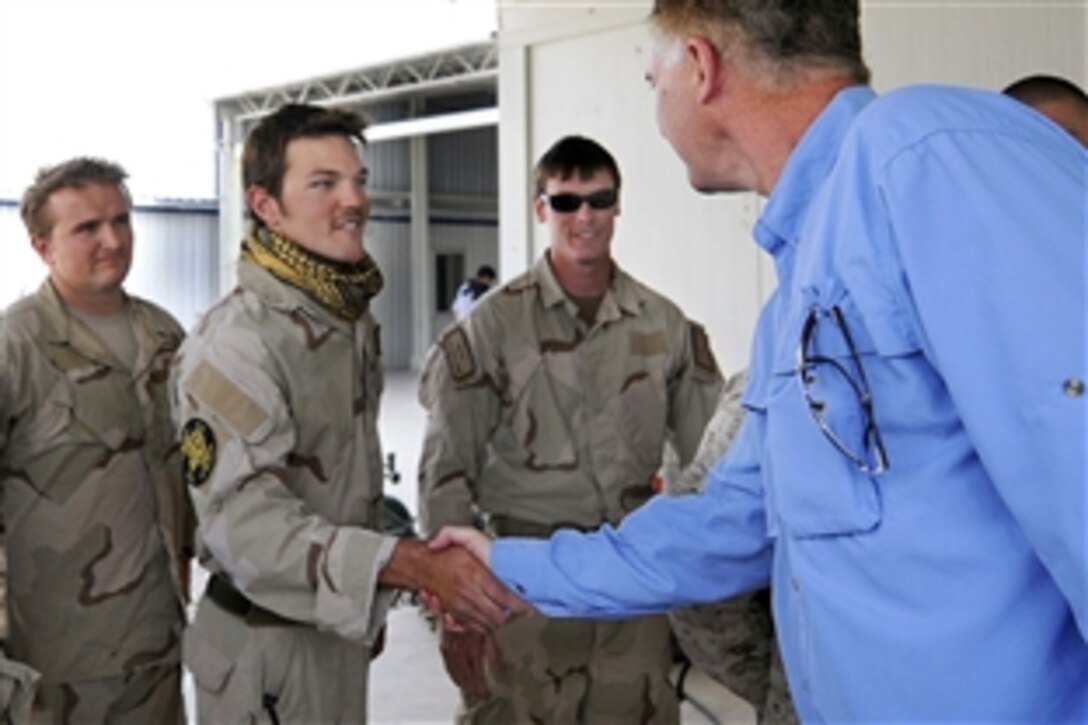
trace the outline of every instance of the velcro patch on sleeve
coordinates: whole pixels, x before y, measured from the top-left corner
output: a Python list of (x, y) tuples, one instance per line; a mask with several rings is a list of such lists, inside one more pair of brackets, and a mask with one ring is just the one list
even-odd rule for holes
[(689, 322), (694, 362), (697, 368), (711, 374), (718, 374), (718, 368), (715, 357), (711, 348), (708, 337), (703, 327), (693, 322)]
[(663, 354), (667, 351), (667, 340), (664, 331), (658, 331), (649, 333), (630, 332), (629, 336), (629, 354), (637, 356), (651, 356)]
[(460, 326), (456, 326), (444, 335), (441, 344), (447, 367), (453, 380), (458, 383), (462, 383), (474, 378), (477, 372), (477, 365), (466, 333)]
[(202, 361), (184, 383), (187, 390), (198, 398), (207, 409), (213, 412), (244, 437), (249, 437), (267, 420), (268, 414), (254, 399), (215, 367), (206, 361)]
[(183, 479), (188, 485), (198, 487), (208, 479), (214, 468), (216, 461), (217, 443), (213, 432), (209, 424), (200, 418), (193, 418), (186, 422), (181, 431), (180, 446)]

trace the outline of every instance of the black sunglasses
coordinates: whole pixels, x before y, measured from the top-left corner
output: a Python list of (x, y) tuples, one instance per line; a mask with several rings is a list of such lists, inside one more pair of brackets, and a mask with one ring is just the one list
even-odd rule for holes
[(618, 191), (614, 189), (603, 189), (584, 196), (572, 193), (542, 194), (553, 211), (560, 213), (570, 213), (578, 211), (585, 202), (591, 209), (598, 210), (611, 209), (618, 201)]
[[(871, 390), (853, 339), (840, 308), (834, 305), (827, 312), (811, 309), (802, 329), (797, 371), (803, 396), (818, 427), (830, 443), (862, 472), (869, 475), (880, 475), (890, 467), (883, 440), (874, 415)], [(819, 369), (841, 376), (853, 391), (863, 414), (864, 424), (860, 448), (847, 442), (832, 428), (825, 415), (827, 403), (813, 396), (812, 387), (817, 379)], [(815, 348), (815, 331), (821, 317), (830, 320), (845, 342), (849, 355), (849, 364), (856, 372), (852, 373), (845, 362), (820, 354)]]

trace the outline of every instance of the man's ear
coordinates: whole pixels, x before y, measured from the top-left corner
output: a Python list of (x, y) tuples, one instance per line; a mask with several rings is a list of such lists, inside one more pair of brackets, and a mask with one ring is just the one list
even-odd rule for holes
[(269, 228), (274, 230), (278, 225), (283, 213), (278, 200), (263, 187), (256, 184), (246, 189), (246, 200), (248, 208)]
[(724, 61), (717, 47), (706, 38), (699, 36), (690, 36), (685, 43), (685, 51), (697, 74), (696, 79), (697, 84), (696, 97), (700, 103), (704, 103), (714, 98), (722, 89), (722, 84), (725, 78), (723, 65)]
[(46, 264), (50, 263), (52, 248), (48, 237), (40, 235), (31, 235), (30, 239), (32, 247), (39, 256)]
[(543, 195), (538, 195), (534, 200), (534, 209), (536, 218), (539, 223), (546, 223), (546, 207), (548, 202)]

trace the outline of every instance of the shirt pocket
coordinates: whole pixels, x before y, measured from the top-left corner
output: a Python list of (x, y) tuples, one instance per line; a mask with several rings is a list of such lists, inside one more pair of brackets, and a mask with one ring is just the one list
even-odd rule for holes
[[(764, 472), (771, 507), (784, 534), (798, 538), (862, 533), (876, 530), (882, 519), (881, 489), (894, 465), (895, 451), (884, 436), (883, 412), (895, 404), (895, 359), (919, 354), (917, 335), (893, 312), (862, 309), (846, 290), (832, 297), (799, 305), (787, 315), (771, 356), (770, 375), (761, 376), (745, 396), (746, 405), (765, 415)], [(878, 445), (885, 452), (889, 467), (883, 474), (866, 471), (855, 457), (869, 464), (876, 463)], [(808, 375), (804, 383), (798, 371), (804, 359)], [(862, 402), (867, 394), (871, 402), (871, 413)], [(806, 334), (811, 316), (817, 320)]]
[(651, 370), (637, 373), (626, 380), (615, 400), (615, 427), (625, 444), (626, 452), (639, 468), (648, 473), (647, 477), (652, 476), (660, 464), (666, 435), (667, 397), (663, 376), (657, 371)]
[(66, 448), (93, 446), (115, 449), (121, 446), (125, 438), (125, 431), (99, 409), (85, 401), (78, 401), (67, 380), (59, 380), (47, 394), (27, 424), (22, 452), (25, 459), (32, 459), (47, 451), (59, 451)]
[(527, 350), (522, 355), (512, 356), (507, 372), (507, 394), (503, 417), (505, 429), (511, 437), (503, 444), (502, 430), (496, 431), (496, 444), (500, 450), (510, 446), (516, 452), (512, 459), (521, 461), (529, 471), (574, 470), (578, 464), (577, 452), (571, 427), (573, 422), (564, 411), (565, 406), (572, 411), (575, 403), (563, 397), (575, 398), (578, 394), (560, 381), (562, 374), (549, 370), (545, 358), (535, 351)]

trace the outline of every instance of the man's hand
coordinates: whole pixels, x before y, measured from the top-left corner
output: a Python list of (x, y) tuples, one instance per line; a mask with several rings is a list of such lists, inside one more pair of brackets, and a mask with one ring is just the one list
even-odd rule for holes
[(460, 526), (445, 526), (439, 532), (429, 543), (431, 550), (443, 550), (455, 545), (465, 548), (486, 566), (490, 566), (490, 557), (491, 539), (475, 528)]
[(505, 623), (511, 614), (527, 612), (527, 605), (498, 582), (484, 564), (465, 549), (460, 547), (452, 547), (437, 551), (431, 551), (433, 564), (429, 579), (423, 587), (440, 600), (444, 612), (468, 629), (483, 633), (490, 632)]
[(440, 601), (442, 611), (466, 628), (481, 633), (486, 633), (502, 625), (512, 613), (522, 613), (528, 610), (527, 605), (505, 588), (478, 559), (464, 549), (457, 546), (434, 552), (421, 542), (409, 539), (399, 540), (390, 560), (379, 576), (382, 585), (415, 590), (427, 590)]
[(486, 673), (488, 666), (494, 667), (498, 665), (498, 655), (492, 636), (472, 632), (443, 629), (440, 647), (446, 669), (451, 679), (462, 691), (470, 705), (490, 699), (490, 692), (487, 682)]

